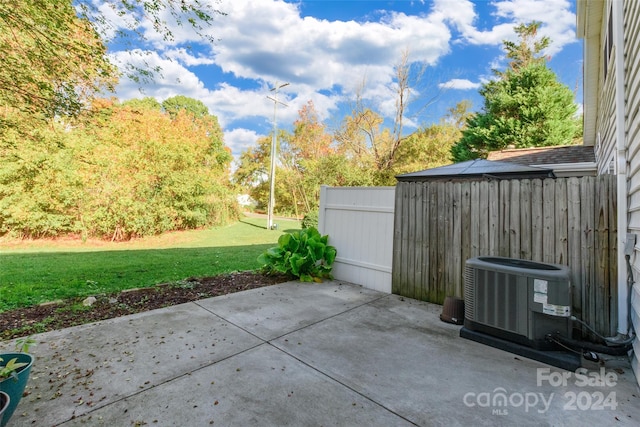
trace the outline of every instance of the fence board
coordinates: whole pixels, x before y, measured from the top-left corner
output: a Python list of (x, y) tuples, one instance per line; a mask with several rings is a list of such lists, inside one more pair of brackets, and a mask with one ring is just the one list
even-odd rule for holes
[(498, 255), (503, 256), (509, 256), (510, 249), (509, 246), (510, 242), (509, 237), (509, 231), (510, 211), (511, 205), (509, 195), (509, 180), (500, 181), (499, 188), (500, 215), (499, 220), (500, 225), (499, 238), (499, 250)]
[[(577, 178), (569, 178), (567, 186), (568, 243), (568, 264), (572, 266), (580, 266), (582, 261), (581, 258), (581, 209), (580, 186), (581, 181)], [(582, 318), (582, 305), (583, 299), (581, 298), (582, 268), (572, 268), (571, 273), (573, 308), (574, 312), (577, 317)]]
[(532, 256), (531, 260), (542, 262), (543, 260), (543, 237), (544, 233), (543, 224), (543, 206), (542, 202), (543, 194), (542, 180), (535, 179), (531, 181), (532, 189)]
[[(471, 184), (469, 181), (461, 182), (461, 208), (460, 213), (462, 225), (461, 228), (461, 245), (460, 249), (461, 257), (461, 263), (472, 257), (471, 253), (471, 224), (472, 220), (471, 203)], [(461, 290), (463, 291), (455, 295), (457, 295), (464, 297), (464, 285)], [(463, 275), (463, 270), (460, 271)], [(462, 265), (461, 269), (465, 267)]]
[(407, 296), (414, 298), (416, 297), (416, 283), (420, 283), (417, 276), (416, 259), (417, 246), (421, 246), (419, 241), (419, 237), (416, 233), (417, 225), (416, 216), (417, 202), (416, 191), (418, 186), (410, 186), (408, 193), (409, 208), (408, 211), (408, 219), (406, 227), (408, 231), (410, 239), (407, 239), (408, 243), (411, 247), (410, 251), (404, 253), (404, 259), (406, 262), (407, 292)]
[[(408, 257), (404, 255), (409, 252), (411, 248), (410, 241), (409, 222), (404, 220), (401, 224), (401, 231), (402, 229), (400, 245), (401, 249), (400, 261), (402, 264), (402, 268), (400, 274), (401, 279), (400, 286), (404, 295), (413, 295), (413, 291), (410, 287), (413, 285), (409, 283), (409, 277), (410, 271), (408, 265)], [(400, 213), (406, 218), (409, 214), (409, 210), (411, 206), (409, 199), (410, 186), (405, 185), (402, 189), (401, 194), (402, 204)]]
[(430, 261), (429, 252), (429, 245), (430, 229), (428, 204), (429, 196), (429, 187), (424, 184), (420, 186), (422, 199), (421, 201), (422, 223), (421, 221), (423, 235), (421, 255), (422, 253), (422, 264), (423, 268), (420, 285), (420, 292), (415, 294), (420, 296), (415, 298), (423, 300), (427, 298), (426, 288), (428, 290)]
[(589, 176), (582, 180), (580, 193), (582, 202), (581, 207), (582, 228), (581, 244), (582, 258), (581, 262), (582, 270), (582, 280), (580, 292), (582, 299), (582, 320), (589, 324), (593, 324), (595, 320), (595, 271), (594, 224), (594, 213), (592, 204), (588, 201), (595, 201), (595, 191), (594, 185), (591, 185), (591, 180)]
[(609, 264), (608, 238), (609, 226), (608, 198), (609, 196), (607, 188), (597, 184), (595, 201), (596, 203), (596, 215), (595, 246), (597, 266), (595, 271), (596, 277), (596, 281), (595, 298), (603, 298), (603, 304), (598, 304), (595, 308), (595, 313), (596, 319), (595, 324), (597, 330), (605, 329), (609, 321), (608, 317), (610, 293), (608, 284), (610, 270), (607, 268)]
[(542, 203), (543, 207), (543, 247), (542, 262), (553, 263), (555, 259), (555, 245), (556, 241), (555, 232), (555, 182), (552, 180), (543, 180), (543, 199)]
[(450, 262), (452, 269), (452, 277), (451, 277), (453, 289), (447, 294), (456, 295), (462, 295), (463, 283), (463, 259), (461, 256), (461, 251), (456, 249), (462, 247), (461, 231), (462, 225), (461, 227), (462, 220), (460, 212), (461, 208), (462, 188), (460, 183), (456, 183), (453, 185), (452, 214), (452, 229), (453, 231), (451, 240), (452, 246)]
[(425, 289), (427, 297), (426, 301), (434, 301), (438, 300), (437, 290), (438, 286), (438, 274), (439, 262), (438, 258), (439, 246), (441, 238), (439, 240), (438, 225), (437, 221), (438, 217), (437, 192), (437, 187), (432, 187), (429, 192), (429, 241), (430, 239), (429, 256), (430, 261), (429, 270), (429, 279), (427, 288)]
[(510, 214), (508, 231), (509, 233), (509, 257), (514, 258), (520, 258), (521, 244), (520, 239), (521, 235), (520, 212), (520, 197), (521, 195), (520, 180), (509, 180), (507, 181), (503, 181), (509, 184), (509, 196)]
[(559, 180), (556, 182), (555, 199), (555, 223), (554, 227), (555, 239), (555, 253), (554, 262), (560, 264), (567, 265), (568, 248), (567, 246), (568, 232), (568, 222), (567, 213), (568, 209), (567, 192), (567, 180)]
[(499, 233), (500, 231), (499, 226), (500, 222), (499, 181), (488, 181), (488, 205), (489, 221), (488, 225), (489, 241), (488, 255), (499, 255), (498, 251)]
[(480, 204), (480, 183), (475, 181), (471, 183), (471, 215), (469, 219), (470, 221), (470, 257), (477, 257), (480, 253), (479, 243), (480, 237), (480, 212), (483, 208)]
[[(402, 253), (401, 245), (402, 237), (402, 233), (401, 229), (403, 216), (402, 211), (404, 203), (403, 202), (402, 193), (407, 186), (405, 183), (399, 183), (396, 187), (394, 206), (393, 244), (392, 257), (392, 265), (399, 266), (401, 261)], [(402, 294), (402, 276), (403, 272), (401, 268), (392, 269), (392, 284), (391, 291), (396, 294)], [(327, 187), (322, 186), (321, 191), (319, 217), (319, 225), (321, 232), (324, 232), (323, 224), (325, 221), (323, 217), (327, 214), (325, 208)]]
[[(409, 235), (396, 236), (394, 245), (399, 244), (401, 254), (394, 256), (393, 281), (411, 277), (412, 285), (394, 286), (393, 289), (409, 289), (405, 295), (440, 304), (447, 295), (463, 296), (464, 284), (464, 263), (469, 258), (485, 255), (499, 255), (570, 266), (573, 295), (573, 312), (603, 334), (610, 335), (615, 328), (615, 298), (617, 287), (616, 234), (615, 178), (611, 176), (598, 177), (488, 181), (399, 183), (396, 195), (396, 229)], [(408, 214), (407, 208), (404, 203), (415, 204), (414, 214)], [(410, 197), (405, 196), (406, 187), (416, 186)], [(396, 269), (411, 268), (420, 272), (396, 272)], [(403, 261), (406, 255), (415, 259), (410, 265)], [(416, 222), (417, 229), (407, 225), (408, 220)]]
[(477, 214), (478, 222), (478, 245), (477, 247), (478, 253), (487, 253), (489, 246), (489, 214), (487, 210), (482, 208), (482, 206), (486, 206), (489, 196), (488, 191), (488, 187), (486, 182), (478, 182), (478, 210)]
[(447, 213), (445, 222), (445, 226), (447, 231), (446, 249), (445, 256), (447, 266), (445, 269), (447, 288), (444, 295), (452, 295), (456, 292), (457, 288), (456, 284), (457, 280), (456, 275), (458, 275), (455, 265), (455, 253), (459, 252), (455, 243), (454, 237), (455, 233), (455, 218), (456, 214), (455, 203), (455, 187), (453, 182), (448, 182), (445, 188), (445, 193), (446, 197), (445, 204), (447, 206)]
[(528, 259), (532, 259), (532, 238), (531, 227), (532, 223), (531, 208), (531, 180), (522, 180), (520, 187), (520, 232), (521, 236), (520, 241), (520, 255), (516, 258)]

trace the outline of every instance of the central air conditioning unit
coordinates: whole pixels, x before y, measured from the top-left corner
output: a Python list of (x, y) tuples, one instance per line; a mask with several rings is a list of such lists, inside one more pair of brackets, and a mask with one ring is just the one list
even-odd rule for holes
[(540, 350), (555, 349), (554, 345), (546, 339), (547, 335), (557, 333), (571, 339), (572, 323), (570, 319), (572, 302), (569, 268), (561, 265), (541, 263), (518, 259), (498, 257), (478, 257), (466, 260), (464, 284), (465, 316), (464, 327), (470, 330)]

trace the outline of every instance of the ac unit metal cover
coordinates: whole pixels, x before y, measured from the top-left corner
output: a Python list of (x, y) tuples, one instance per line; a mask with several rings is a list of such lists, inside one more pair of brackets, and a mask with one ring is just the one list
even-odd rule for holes
[(537, 348), (543, 348), (549, 346), (545, 338), (547, 334), (559, 332), (564, 336), (571, 337), (571, 323), (570, 319), (572, 302), (569, 267), (504, 257), (478, 257), (467, 259), (465, 267), (465, 327), (469, 329)]

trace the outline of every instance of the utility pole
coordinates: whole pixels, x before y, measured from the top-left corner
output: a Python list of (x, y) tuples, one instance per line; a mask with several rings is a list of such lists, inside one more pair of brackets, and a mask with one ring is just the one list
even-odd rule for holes
[(276, 228), (273, 223), (273, 212), (275, 201), (275, 173), (276, 169), (277, 139), (277, 105), (280, 104), (287, 106), (286, 104), (278, 100), (277, 97), (278, 90), (290, 84), (286, 83), (280, 85), (276, 82), (274, 86), (270, 91), (275, 93), (273, 97), (269, 96), (266, 97), (274, 102), (273, 129), (273, 134), (271, 150), (270, 179), (270, 188), (268, 208), (268, 212), (267, 229), (272, 230)]

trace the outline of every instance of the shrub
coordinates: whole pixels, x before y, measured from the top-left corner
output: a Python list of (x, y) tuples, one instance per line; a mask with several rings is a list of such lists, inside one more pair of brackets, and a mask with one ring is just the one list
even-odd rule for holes
[(263, 271), (270, 274), (278, 273), (291, 275), (297, 277), (302, 281), (309, 282), (313, 281), (321, 282), (323, 278), (331, 278), (332, 265), (335, 259), (337, 251), (333, 246), (328, 245), (328, 235), (322, 236), (314, 226), (305, 229), (282, 235), (278, 240), (278, 246), (270, 248), (258, 257), (258, 261), (263, 265)]
[(312, 211), (307, 213), (304, 217), (302, 221), (302, 228), (305, 229), (312, 227), (318, 228), (319, 215), (318, 211)]

